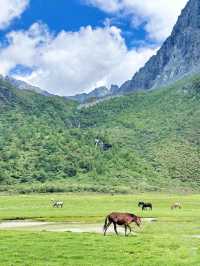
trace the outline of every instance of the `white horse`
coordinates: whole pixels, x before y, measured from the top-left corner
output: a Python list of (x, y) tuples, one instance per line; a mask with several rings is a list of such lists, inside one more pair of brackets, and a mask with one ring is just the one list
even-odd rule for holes
[(62, 208), (64, 204), (64, 202), (63, 201), (59, 201), (51, 200), (52, 201), (52, 205), (55, 209), (55, 207), (58, 208)]

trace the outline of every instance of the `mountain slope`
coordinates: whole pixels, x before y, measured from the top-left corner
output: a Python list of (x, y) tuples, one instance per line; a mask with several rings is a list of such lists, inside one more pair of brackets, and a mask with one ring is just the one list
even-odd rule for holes
[[(200, 100), (200, 77), (193, 77), (192, 79), (184, 80), (170, 87), (145, 93), (141, 92), (109, 100), (89, 108), (78, 110), (75, 102), (66, 100), (60, 97), (47, 97), (31, 92), (17, 90), (5, 82), (0, 82), (0, 178), (1, 188), (18, 187), (25, 187), (25, 191), (84, 191), (111, 191), (126, 192), (134, 190), (158, 190), (164, 188), (189, 187), (200, 188), (200, 160), (199, 155), (200, 143), (200, 110), (199, 106)], [(112, 145), (110, 149), (106, 151), (95, 145), (95, 138)]]
[(139, 70), (134, 76), (131, 81), (127, 81), (121, 86), (120, 91), (121, 94), (125, 94), (135, 90), (144, 90), (158, 87), (161, 85), (165, 85), (169, 83), (179, 79), (186, 75), (197, 73), (200, 71), (200, 4), (200, 0), (190, 0), (181, 14), (173, 30), (171, 35), (164, 43), (156, 55), (151, 58), (142, 69)]
[(21, 90), (25, 90), (35, 92), (45, 96), (50, 96), (51, 94), (46, 91), (43, 90), (38, 87), (34, 86), (31, 85), (23, 81), (15, 79), (15, 78), (8, 76), (4, 77), (0, 75), (0, 80), (6, 81), (16, 88)]
[(74, 100), (80, 103), (81, 104), (94, 102), (99, 100), (107, 98), (111, 96), (116, 96), (118, 93), (119, 87), (116, 85), (111, 85), (111, 88), (109, 89), (108, 90), (105, 86), (96, 88), (95, 89), (88, 93), (77, 94), (77, 95), (66, 97), (68, 99)]
[(180, 82), (171, 87), (147, 93), (138, 93), (124, 97), (115, 99), (109, 102), (104, 103), (91, 109), (82, 110), (81, 123), (83, 127), (105, 128), (106, 130), (113, 139), (111, 142), (119, 142), (121, 146), (125, 145), (127, 151), (138, 154), (145, 160), (147, 165), (153, 166), (155, 171), (155, 178), (156, 174), (185, 182), (192, 180), (199, 183), (200, 179), (200, 106), (199, 108), (200, 98), (199, 90), (200, 86), (199, 79), (197, 77), (190, 80)]
[(88, 93), (84, 93), (75, 95), (76, 96), (70, 96), (66, 98), (68, 98), (76, 101), (82, 104), (83, 103), (96, 99), (102, 98), (107, 96), (108, 94), (109, 96), (109, 90), (105, 87), (99, 87)]

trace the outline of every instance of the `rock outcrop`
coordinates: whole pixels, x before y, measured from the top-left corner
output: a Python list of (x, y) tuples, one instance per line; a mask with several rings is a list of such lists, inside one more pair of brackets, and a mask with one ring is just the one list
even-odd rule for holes
[(185, 7), (180, 15), (176, 24), (169, 38), (165, 41), (160, 49), (155, 56), (154, 56), (147, 62), (145, 66), (138, 71), (131, 80), (124, 83), (120, 88), (119, 93), (124, 94), (137, 90), (146, 90), (159, 87), (159, 86), (168, 84), (185, 76), (191, 74), (200, 72), (200, 0), (190, 0)]

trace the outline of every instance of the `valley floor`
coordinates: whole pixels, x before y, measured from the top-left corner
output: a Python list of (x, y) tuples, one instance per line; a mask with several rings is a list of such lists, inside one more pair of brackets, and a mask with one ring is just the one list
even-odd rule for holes
[[(74, 266), (93, 266), (139, 265), (143, 266), (150, 265), (165, 265), (170, 266), (181, 265), (200, 265), (200, 195), (180, 195), (158, 194), (123, 195), (69, 194), (53, 194), (49, 195), (22, 195), (0, 196), (0, 216), (1, 224), (7, 220), (17, 220), (27, 219), (35, 221), (44, 221), (56, 224), (56, 222), (64, 224), (67, 222), (70, 224), (77, 222), (86, 226), (89, 224), (97, 224), (102, 227), (106, 215), (113, 211), (125, 211), (134, 213), (144, 218), (153, 217), (157, 219), (153, 223), (145, 219), (141, 228), (136, 228), (133, 224), (134, 233), (128, 237), (124, 237), (122, 233), (118, 237), (112, 233), (105, 237), (101, 234), (95, 233), (54, 232), (31, 230), (25, 228), (18, 230), (0, 230), (0, 260), (2, 266), (9, 266), (13, 265), (26, 266), (55, 266), (65, 265)], [(148, 211), (142, 212), (137, 206), (138, 200), (152, 202), (153, 206), (153, 211)], [(63, 209), (56, 209), (51, 206), (51, 199), (57, 199), (65, 201)], [(178, 201), (183, 205), (183, 210), (171, 210), (170, 205)]]

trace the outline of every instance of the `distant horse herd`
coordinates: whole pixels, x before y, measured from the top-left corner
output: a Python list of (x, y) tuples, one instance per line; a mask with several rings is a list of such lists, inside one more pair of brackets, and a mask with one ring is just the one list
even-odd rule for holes
[[(132, 231), (130, 224), (134, 222), (138, 227), (140, 227), (142, 222), (142, 218), (133, 214), (129, 213), (113, 212), (106, 216), (105, 221), (103, 228), (104, 236), (105, 236), (108, 229), (111, 224), (113, 224), (116, 235), (118, 235), (117, 226), (117, 225), (124, 226), (125, 230), (125, 236), (128, 236), (127, 231), (129, 228), (129, 233), (133, 232)], [(138, 201), (138, 207), (139, 207), (143, 210), (141, 211), (150, 210), (154, 209), (152, 203), (140, 201), (139, 203)], [(53, 200), (52, 198), (51, 203), (53, 208), (61, 208), (64, 206), (64, 202), (59, 200)], [(171, 210), (178, 209), (182, 209), (182, 207), (181, 203), (177, 202), (173, 204), (170, 206)]]

